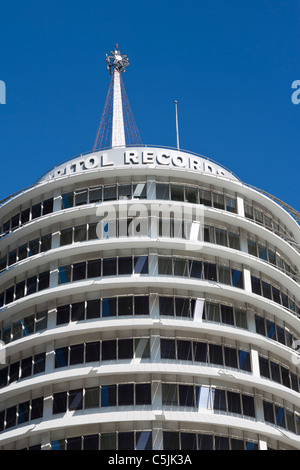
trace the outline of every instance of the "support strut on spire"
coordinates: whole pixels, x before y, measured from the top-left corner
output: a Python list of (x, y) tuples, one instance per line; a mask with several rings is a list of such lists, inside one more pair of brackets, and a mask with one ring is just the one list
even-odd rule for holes
[(130, 64), (127, 55), (122, 55), (116, 44), (115, 51), (111, 51), (111, 56), (106, 55), (107, 67), (111, 76), (111, 81), (105, 105), (93, 150), (94, 151), (106, 148), (124, 147), (127, 145), (142, 145), (138, 129), (133, 116), (126, 93), (124, 84), (121, 77), (121, 72), (125, 72), (126, 67)]

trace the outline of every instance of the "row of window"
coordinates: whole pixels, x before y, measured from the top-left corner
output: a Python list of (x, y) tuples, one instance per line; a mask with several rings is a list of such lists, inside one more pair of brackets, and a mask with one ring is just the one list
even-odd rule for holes
[(236, 438), (217, 435), (209, 434), (187, 432), (165, 431), (163, 433), (163, 444), (164, 450), (237, 450), (258, 450), (258, 445), (256, 442), (244, 440)]
[[(168, 200), (186, 202), (213, 207), (235, 213), (237, 212), (236, 196), (230, 196), (214, 190), (181, 184), (160, 183), (156, 183), (156, 199), (161, 200)], [(61, 201), (61, 208), (64, 209), (91, 203), (106, 201), (126, 199), (143, 199), (147, 198), (147, 191), (145, 181), (140, 183), (132, 183), (105, 185), (77, 190), (62, 194)], [(53, 212), (53, 198), (49, 198), (28, 208), (17, 213), (2, 224), (0, 232), (5, 234), (34, 219)], [(245, 203), (245, 216), (270, 229), (293, 238), (293, 235), (290, 233), (268, 212), (255, 206), (251, 203)]]
[[(56, 324), (60, 325), (76, 321), (82, 321), (91, 319), (122, 316), (145, 315), (149, 315), (149, 296), (137, 295), (139, 296), (130, 295), (96, 299), (68, 304), (57, 307), (56, 318)], [(245, 309), (234, 307), (220, 303), (203, 300), (202, 320), (206, 321), (234, 326), (238, 328), (247, 329), (247, 313)], [(23, 319), (13, 322), (12, 325), (0, 330), (0, 339), (6, 344), (47, 328), (47, 311), (43, 311), (27, 316)], [(188, 297), (166, 296), (159, 296), (159, 314), (162, 316), (171, 316), (181, 318), (194, 318), (197, 313), (197, 299)], [(256, 333), (260, 334), (266, 337), (292, 348), (293, 344), (298, 338), (287, 330), (287, 329), (264, 317), (256, 314), (255, 319)]]
[[(150, 359), (150, 338), (128, 338), (124, 339), (96, 341), (68, 346), (55, 349), (55, 369), (84, 363), (138, 358), (145, 359)], [(251, 372), (250, 352), (231, 347), (193, 340), (160, 338), (160, 353), (161, 359), (189, 361), (193, 362), (237, 369), (241, 371)], [(15, 362), (5, 367), (0, 370), (0, 389), (16, 381), (45, 371), (45, 353), (40, 353)], [(299, 392), (300, 378), (284, 366), (262, 356), (259, 356), (260, 372), (261, 376), (272, 380), (294, 390)]]
[[(145, 181), (140, 183), (115, 184), (109, 185), (99, 185), (98, 187), (76, 190), (62, 195), (62, 209), (64, 209), (85, 204), (106, 201), (128, 199), (143, 199), (147, 198), (147, 191)], [(156, 183), (156, 200), (168, 200), (193, 203), (194, 204), (201, 204), (214, 207), (232, 212), (236, 212), (236, 197), (225, 195), (223, 193), (193, 186), (189, 186), (181, 184)]]
[(25, 224), (30, 221), (53, 212), (53, 197), (43, 201), (32, 205), (29, 207), (17, 213), (13, 216), (3, 223), (3, 225), (0, 229), (2, 236), (16, 229), (20, 226)]
[(59, 284), (62, 284), (90, 278), (121, 275), (144, 274), (148, 274), (148, 256), (127, 256), (129, 257), (107, 258), (103, 258), (86, 261), (81, 262), (59, 267), (58, 278)]
[[(107, 433), (79, 436), (51, 441), (51, 449), (54, 450), (152, 450), (152, 431), (134, 431)], [(257, 442), (249, 441), (232, 437), (209, 434), (187, 432), (163, 431), (163, 449), (168, 450), (258, 450), (258, 446)]]
[[(26, 258), (51, 249), (51, 234), (49, 234), (30, 241), (11, 251), (7, 255), (0, 258), (0, 272), (17, 262)], [(294, 269), (275, 251), (248, 239), (248, 252), (252, 255), (269, 262), (278, 267), (295, 279), (297, 275)], [(61, 230), (60, 239), (60, 246), (65, 246), (74, 243), (89, 240), (98, 239), (99, 232), (97, 235), (97, 223), (92, 223), (68, 228)], [(240, 241), (239, 234), (230, 230), (212, 226), (204, 226), (204, 241), (240, 250)], [(107, 228), (102, 235), (107, 238), (109, 236)], [(169, 224), (172, 233), (169, 233), (169, 236), (174, 236), (172, 229), (172, 224)], [(184, 232), (182, 226), (180, 231)], [(160, 237), (163, 234), (159, 233)], [(180, 234), (183, 238), (183, 233)]]
[(299, 387), (300, 381), (299, 383), (300, 378), (295, 374), (291, 372), (288, 368), (263, 356), (259, 356), (260, 373), (262, 377), (270, 379), (276, 382), (294, 390), (299, 392)]
[(7, 256), (1, 257), (0, 262), (0, 272), (4, 270), (15, 263), (27, 258), (35, 255), (39, 253), (45, 252), (51, 249), (51, 245), (52, 235), (48, 234), (30, 241), (15, 249), (9, 252)]
[(255, 319), (256, 333), (261, 334), (261, 335), (278, 342), (292, 348), (295, 341), (297, 341), (297, 337), (289, 332), (287, 329), (279, 325), (275, 322), (269, 319), (256, 314)]
[(68, 323), (74, 321), (81, 321), (87, 319), (100, 318), (100, 316), (103, 318), (114, 316), (149, 315), (149, 296), (136, 296), (131, 295), (127, 296), (123, 296), (90, 300), (86, 302), (79, 302), (57, 307), (57, 317), (56, 324), (59, 325)]
[(40, 353), (34, 355), (15, 362), (10, 365), (5, 367), (0, 370), (0, 388), (10, 385), (12, 383), (24, 378), (41, 373), (45, 371), (45, 365), (46, 353)]
[(43, 290), (49, 288), (50, 280), (50, 271), (45, 271), (45, 272), (32, 276), (10, 287), (0, 294), (0, 307), (10, 304), (14, 301)]
[(259, 224), (262, 225), (268, 229), (274, 231), (280, 235), (287, 236), (290, 240), (291, 236), (294, 239), (293, 233), (288, 232), (286, 228), (280, 223), (280, 221), (271, 214), (258, 207), (253, 203), (249, 203), (245, 202), (244, 204), (245, 216), (249, 219), (253, 220)]
[(64, 439), (54, 440), (51, 441), (51, 450), (152, 450), (152, 431), (143, 431), (117, 432), (109, 433), (105, 433), (81, 436)]
[(300, 418), (299, 414), (292, 411), (278, 404), (263, 400), (263, 404), (264, 418), (265, 422), (269, 423), (275, 426), (286, 429), (291, 432), (300, 435)]
[(251, 240), (248, 240), (248, 253), (270, 263), (279, 268), (292, 277), (296, 280), (298, 279), (298, 274), (290, 264), (286, 262), (286, 260), (276, 251), (266, 246)]
[(128, 383), (124, 384), (102, 385), (99, 387), (94, 387), (83, 389), (70, 390), (65, 392), (54, 393), (53, 398), (53, 414), (65, 413), (67, 410), (72, 411), (97, 407), (124, 406), (138, 406), (151, 405), (151, 383)]
[(227, 266), (215, 264), (216, 263), (199, 260), (191, 260), (184, 258), (180, 258), (164, 256), (158, 256), (158, 275), (180, 276), (214, 281), (233, 286), (242, 289), (244, 288), (243, 273), (241, 270)]
[[(176, 383), (162, 383), (162, 407), (178, 407), (202, 409), (209, 409), (217, 413), (236, 415), (251, 419), (255, 418), (255, 410), (254, 399), (252, 395), (217, 388), (210, 386), (180, 384)], [(151, 405), (152, 400), (151, 383), (124, 383), (126, 384), (103, 385), (99, 386), (54, 393), (52, 402), (53, 406), (52, 411), (54, 415), (77, 410), (105, 407), (142, 406)], [(43, 398), (36, 398), (10, 407), (0, 412), (0, 432), (17, 425), (43, 416)], [(299, 414), (275, 403), (263, 399), (264, 418), (266, 422), (300, 435), (300, 418)]]
[(295, 302), (293, 299), (280, 289), (277, 287), (264, 280), (252, 275), (251, 278), (252, 293), (262, 296), (275, 302), (290, 310), (299, 314), (300, 312), (299, 301)]
[(48, 312), (44, 311), (29, 315), (17, 321), (13, 322), (11, 326), (4, 327), (1, 331), (0, 337), (4, 344), (14, 341), (43, 330), (47, 329), (47, 322)]
[(160, 338), (161, 356), (162, 359), (181, 360), (191, 361), (193, 362), (237, 369), (242, 371), (251, 372), (251, 367), (250, 352), (231, 347), (230, 347), (204, 342), (179, 339)]
[(43, 407), (44, 401), (43, 397), (39, 397), (13, 406), (1, 411), (0, 412), (0, 432), (21, 424), (43, 417)]
[(117, 360), (140, 358), (141, 359), (150, 359), (150, 338), (127, 338), (125, 339), (106, 340), (83, 343), (55, 349), (55, 368), (58, 368), (75, 365), (84, 363)]

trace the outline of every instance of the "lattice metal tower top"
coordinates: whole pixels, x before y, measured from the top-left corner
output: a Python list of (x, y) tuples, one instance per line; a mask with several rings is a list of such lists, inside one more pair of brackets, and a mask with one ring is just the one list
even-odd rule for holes
[(140, 145), (142, 144), (138, 130), (129, 103), (121, 76), (121, 72), (124, 72), (129, 63), (127, 55), (122, 55), (116, 44), (115, 50), (111, 52), (110, 56), (106, 55), (107, 67), (111, 76), (111, 81), (105, 105), (93, 150), (94, 151), (106, 148), (124, 147), (127, 145)]
[(111, 51), (111, 56), (106, 55), (106, 57), (107, 67), (111, 74), (113, 70), (117, 70), (119, 72), (125, 72), (125, 68), (129, 65), (129, 61), (127, 57), (127, 55), (121, 55), (121, 53), (118, 49), (118, 44), (116, 44), (115, 49), (115, 51)]

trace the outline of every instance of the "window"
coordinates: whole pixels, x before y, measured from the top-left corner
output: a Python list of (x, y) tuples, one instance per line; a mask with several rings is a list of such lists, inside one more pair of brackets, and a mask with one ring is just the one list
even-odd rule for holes
[(70, 306), (68, 305), (64, 305), (66, 306), (61, 306), (57, 308), (57, 317), (56, 324), (58, 325), (62, 324), (69, 323), (70, 319)]
[(90, 408), (99, 407), (100, 401), (100, 391), (98, 387), (93, 387), (85, 389), (85, 407), (86, 409)]
[(136, 450), (151, 450), (152, 448), (152, 435), (151, 431), (143, 431), (141, 432), (136, 432)]
[(209, 347), (210, 363), (217, 365), (223, 365), (223, 359), (222, 346), (218, 345), (210, 344)]
[(75, 281), (82, 280), (86, 278), (86, 262), (82, 262), (78, 263), (75, 263), (73, 266), (73, 281)]
[(202, 279), (202, 263), (201, 261), (191, 260), (189, 262), (189, 273), (190, 277), (201, 279)]
[(88, 193), (87, 189), (83, 189), (85, 190), (77, 191), (75, 194), (75, 206), (79, 206), (82, 205), (87, 204), (87, 197)]
[(170, 186), (171, 192), (171, 200), (176, 201), (184, 201), (184, 187), (182, 186), (176, 185), (172, 185)]
[(119, 275), (128, 275), (132, 274), (133, 269), (132, 266), (132, 257), (120, 257), (119, 260), (119, 264), (118, 268)]
[(74, 345), (70, 346), (70, 365), (78, 364), (83, 363), (84, 359), (84, 345), (82, 344), (77, 344), (79, 345)]
[(44, 312), (38, 312), (36, 315), (36, 326), (35, 324), (36, 331), (40, 331), (46, 329), (47, 327), (47, 318), (48, 312), (46, 311), (42, 311)]
[(119, 432), (118, 435), (118, 450), (133, 450), (134, 448), (134, 433), (132, 432)]
[(164, 359), (176, 359), (176, 353), (175, 344), (175, 340), (171, 339), (164, 339), (162, 337), (160, 341), (161, 345), (161, 358)]
[(149, 297), (145, 296), (135, 296), (134, 299), (134, 314), (137, 315), (149, 315)]
[(209, 262), (204, 262), (204, 278), (208, 280), (216, 281), (217, 279), (217, 273), (216, 264), (208, 263)]
[(181, 450), (197, 450), (196, 439), (196, 434), (192, 433), (188, 433), (182, 432), (180, 434), (181, 446)]
[(82, 409), (83, 405), (83, 390), (81, 389), (77, 389), (75, 390), (71, 390), (69, 393), (69, 410), (77, 410)]
[(53, 396), (53, 414), (63, 413), (67, 411), (67, 392), (58, 392), (60, 393), (55, 393)]
[(51, 198), (44, 201), (43, 202), (43, 215), (46, 215), (53, 212), (53, 198)]
[(156, 186), (156, 199), (168, 200), (169, 198), (169, 185), (167, 184), (161, 184), (157, 183)]
[(118, 342), (118, 359), (132, 359), (133, 357), (133, 340), (131, 339), (119, 339)]
[(174, 298), (172, 297), (160, 297), (159, 299), (159, 303), (160, 315), (170, 316), (174, 316)]
[(184, 298), (178, 297), (179, 298), (175, 298), (175, 312), (176, 316), (185, 317), (190, 317), (189, 299), (188, 298)]
[(151, 384), (136, 384), (135, 389), (135, 399), (136, 405), (151, 405)]
[(71, 244), (73, 240), (72, 238), (73, 236), (73, 229), (71, 228), (67, 228), (69, 229), (65, 229), (61, 230), (60, 241), (60, 246), (63, 246)]
[(94, 341), (96, 342), (91, 342), (86, 344), (86, 354), (85, 361), (88, 362), (96, 362), (100, 361), (100, 342), (98, 341)]
[(185, 360), (192, 361), (192, 345), (191, 341), (179, 340), (177, 340), (177, 356), (178, 360)]
[(260, 279), (253, 276), (251, 276), (252, 292), (258, 295), (261, 295), (261, 290)]
[(49, 271), (39, 274), (39, 280), (38, 289), (39, 291), (43, 290), (47, 288), (49, 288), (50, 276), (50, 272)]
[(194, 360), (198, 362), (207, 363), (208, 363), (208, 348), (206, 343), (198, 342), (194, 342), (193, 345)]
[(217, 304), (209, 302), (205, 302), (205, 319), (209, 321), (216, 322), (220, 322), (220, 309), (219, 304)]
[(218, 265), (218, 278), (219, 282), (224, 284), (231, 285), (230, 272), (230, 268), (227, 266)]
[(80, 321), (84, 320), (85, 307), (85, 303), (83, 302), (80, 302), (72, 304), (71, 317), (71, 321)]
[(74, 232), (74, 242), (78, 242), (85, 241), (87, 237), (87, 226), (85, 225), (81, 225), (83, 226), (79, 226), (75, 227)]
[(163, 405), (172, 406), (176, 406), (178, 405), (177, 388), (176, 384), (169, 384), (163, 383), (162, 386), (162, 403)]
[(99, 259), (95, 259), (97, 260), (89, 260), (87, 263), (87, 277), (90, 278), (100, 277), (101, 275), (101, 260)]
[(102, 360), (115, 360), (116, 358), (116, 340), (109, 340), (105, 341), (102, 341)]
[(112, 258), (106, 258), (108, 259), (103, 259), (103, 276), (109, 276), (116, 275), (117, 273), (117, 266), (116, 259)]
[(135, 256), (134, 259), (134, 273), (143, 274), (148, 274), (148, 257), (146, 256)]
[(98, 318), (100, 317), (100, 299), (95, 299), (97, 300), (93, 300), (87, 301), (86, 316), (87, 319)]
[(115, 185), (111, 186), (104, 186), (104, 191), (103, 200), (105, 201), (112, 200), (116, 200), (117, 198), (117, 186)]
[(185, 190), (185, 200), (190, 203), (197, 204), (199, 203), (198, 193), (198, 189), (196, 188), (190, 187), (186, 187)]
[(134, 384), (119, 384), (118, 389), (118, 402), (119, 406), (124, 406), (133, 405), (134, 403)]
[(57, 368), (64, 367), (68, 365), (68, 348), (66, 347), (62, 347), (64, 348), (57, 348), (55, 351), (55, 368)]
[(221, 321), (226, 324), (234, 325), (234, 319), (233, 308), (229, 306), (223, 305), (221, 305)]
[(74, 196), (73, 192), (68, 193), (62, 194), (62, 209), (64, 209), (68, 208), (73, 207), (74, 203)]
[(89, 202), (92, 203), (98, 202), (102, 201), (102, 188), (100, 187), (96, 188), (90, 188), (89, 191)]
[(102, 317), (105, 317), (116, 316), (117, 312), (116, 307), (116, 299), (114, 298), (104, 298), (102, 301)]
[(37, 276), (34, 276), (27, 279), (27, 295), (29, 295), (36, 292), (37, 290)]
[(219, 411), (226, 411), (226, 402), (225, 391), (223, 390), (216, 389), (212, 389), (213, 405), (213, 409)]
[(165, 275), (172, 275), (172, 258), (166, 257), (159, 257), (158, 260), (158, 274)]
[(116, 385), (109, 385), (105, 386), (101, 386), (101, 407), (114, 406), (116, 406)]
[(194, 399), (194, 387), (190, 385), (183, 385), (179, 384), (179, 406), (189, 407), (193, 407), (195, 406)]
[(126, 315), (133, 315), (133, 296), (126, 296), (122, 297), (119, 297), (118, 300), (118, 314), (119, 316)]
[(59, 271), (58, 275), (59, 279), (59, 284), (63, 284), (66, 283), (71, 282), (71, 265), (69, 265), (65, 266), (59, 267)]
[(240, 271), (236, 269), (232, 269), (232, 285), (235, 287), (243, 289), (244, 288), (243, 277), (243, 273)]
[(31, 376), (32, 372), (32, 359), (30, 356), (29, 358), (23, 359), (21, 362), (21, 379), (27, 377)]
[(13, 229), (19, 226), (19, 222), (20, 214), (16, 214), (16, 215), (12, 217), (11, 222), (11, 228)]
[(225, 366), (234, 368), (238, 368), (237, 359), (236, 348), (224, 347), (224, 352)]

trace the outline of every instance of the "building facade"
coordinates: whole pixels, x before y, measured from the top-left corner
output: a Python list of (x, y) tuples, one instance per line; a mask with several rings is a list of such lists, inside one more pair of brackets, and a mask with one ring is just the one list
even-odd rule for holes
[(0, 207), (0, 337), (1, 341), (0, 398), (0, 449), (88, 449), (185, 450), (226, 449), (233, 450), (300, 449), (300, 369), (297, 349), (300, 330), (299, 246), (300, 234), (298, 221), (278, 202), (239, 180), (235, 175), (218, 164), (198, 155), (173, 149), (125, 145), (76, 157), (45, 174), (35, 185), (7, 199)]

